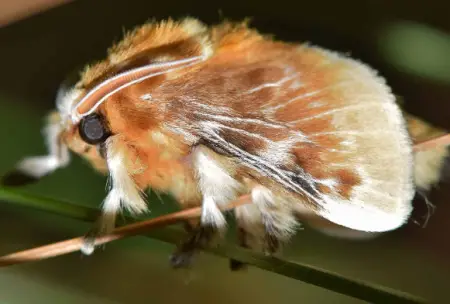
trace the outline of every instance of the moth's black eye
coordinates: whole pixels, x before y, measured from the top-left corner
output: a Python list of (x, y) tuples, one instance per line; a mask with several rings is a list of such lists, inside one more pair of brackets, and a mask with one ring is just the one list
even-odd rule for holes
[(96, 145), (104, 142), (111, 134), (104, 120), (100, 115), (94, 113), (87, 116), (80, 121), (79, 126), (79, 132), (80, 136), (85, 142), (89, 144)]

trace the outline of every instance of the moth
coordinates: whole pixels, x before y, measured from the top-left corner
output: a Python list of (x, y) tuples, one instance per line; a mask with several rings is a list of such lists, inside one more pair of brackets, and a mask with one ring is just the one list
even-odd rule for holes
[[(234, 208), (239, 245), (274, 255), (294, 234), (301, 220), (320, 219), (336, 226), (366, 233), (378, 233), (397, 229), (407, 221), (412, 211), (411, 201), (415, 193), (414, 158), (411, 139), (401, 110), (384, 78), (366, 64), (339, 53), (308, 44), (289, 43), (276, 40), (249, 27), (247, 23), (226, 22), (208, 27), (196, 19), (188, 18), (180, 21), (169, 20), (144, 24), (130, 32), (118, 43), (110, 48), (105, 59), (85, 68), (76, 83), (60, 92), (57, 99), (57, 109), (50, 114), (44, 131), (49, 151), (49, 155), (26, 158), (18, 164), (17, 169), (37, 179), (69, 163), (70, 151), (87, 159), (94, 168), (110, 177), (110, 189), (102, 204), (102, 214), (92, 233), (87, 235), (84, 253), (91, 253), (94, 249), (91, 237), (113, 230), (118, 213), (125, 208), (136, 215), (146, 212), (148, 208), (144, 193), (147, 188), (171, 194), (183, 208), (202, 206), (201, 218), (187, 222), (188, 237), (182, 241), (170, 259), (174, 267), (188, 266), (197, 251), (213, 244), (226, 231), (227, 221), (219, 208), (243, 195), (250, 195), (252, 203)], [(233, 261), (230, 267), (238, 269), (241, 265)]]

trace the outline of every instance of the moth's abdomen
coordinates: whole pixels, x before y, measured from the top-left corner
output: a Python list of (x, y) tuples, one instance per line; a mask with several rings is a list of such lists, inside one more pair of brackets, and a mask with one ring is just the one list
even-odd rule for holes
[(411, 200), (413, 195), (412, 176), (412, 153), (411, 146), (400, 110), (395, 103), (394, 98), (384, 80), (364, 64), (318, 48), (305, 48), (299, 50), (299, 89), (288, 91), (283, 101), (267, 104), (264, 111), (276, 120), (285, 122), (288, 126), (304, 135), (305, 139), (296, 142), (292, 150), (298, 165), (310, 175), (314, 185), (318, 190), (315, 195), (319, 206), (318, 213), (332, 222), (354, 229), (369, 231), (384, 231), (394, 229), (403, 224), (411, 213)]

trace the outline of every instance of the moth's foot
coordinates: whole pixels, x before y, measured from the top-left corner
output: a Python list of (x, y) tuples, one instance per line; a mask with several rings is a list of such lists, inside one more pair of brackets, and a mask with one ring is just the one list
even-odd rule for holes
[[(263, 253), (268, 256), (272, 256), (278, 252), (279, 246), (280, 243), (278, 239), (272, 236), (267, 236), (263, 244)], [(230, 259), (229, 262), (229, 269), (232, 271), (240, 271), (247, 270), (249, 265), (245, 263), (234, 259)], [(240, 246), (244, 248), (246, 247), (244, 246)]]
[(91, 255), (95, 250), (95, 237), (89, 236), (85, 236), (83, 240), (83, 243), (80, 249), (81, 252), (85, 255)]
[[(265, 255), (270, 256), (274, 255), (279, 251), (281, 242), (280, 238), (278, 237), (279, 233), (268, 221), (262, 221), (264, 222), (262, 231), (260, 230), (255, 231), (242, 228), (243, 227), (238, 228), (237, 233), (238, 241), (238, 245), (243, 248), (250, 249), (261, 252), (262, 251)], [(229, 269), (232, 271), (240, 271), (245, 270), (249, 267), (246, 263), (233, 259), (229, 259)]]
[(229, 269), (232, 271), (242, 271), (247, 269), (248, 267), (249, 266), (245, 263), (234, 259), (230, 259), (229, 262)]
[(177, 249), (170, 257), (170, 265), (174, 268), (189, 268), (193, 263), (195, 256), (198, 252), (200, 250), (210, 246), (212, 242), (218, 234), (218, 230), (217, 227), (209, 225), (203, 225), (192, 229), (187, 238), (179, 245)]
[(95, 245), (95, 242), (96, 238), (106, 234), (106, 231), (103, 230), (97, 222), (85, 235), (83, 241), (83, 243), (80, 249), (81, 252), (85, 255), (91, 255), (95, 250), (98, 246), (99, 245)]
[(194, 253), (193, 251), (187, 252), (177, 251), (170, 256), (169, 261), (170, 264), (172, 268), (176, 269), (185, 268), (189, 268), (192, 266), (194, 258)]
[[(248, 242), (249, 242), (248, 238), (249, 236), (248, 232), (243, 228), (238, 226), (237, 231), (237, 241), (239, 246), (243, 248), (249, 248)], [(240, 271), (245, 270), (248, 268), (246, 263), (234, 259), (230, 259), (229, 262), (229, 269), (232, 271)]]

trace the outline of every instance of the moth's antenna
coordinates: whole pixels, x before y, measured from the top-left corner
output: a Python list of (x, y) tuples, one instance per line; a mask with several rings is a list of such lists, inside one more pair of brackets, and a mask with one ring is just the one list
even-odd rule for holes
[[(84, 117), (92, 113), (107, 99), (112, 95), (125, 88), (150, 78), (183, 68), (192, 65), (201, 60), (203, 56), (190, 57), (190, 58), (160, 63), (155, 63), (132, 69), (114, 76), (104, 81), (95, 87), (82, 98), (71, 110), (73, 123), (75, 124)], [(81, 114), (77, 111), (85, 104), (90, 104), (97, 99), (97, 101), (89, 110)]]

